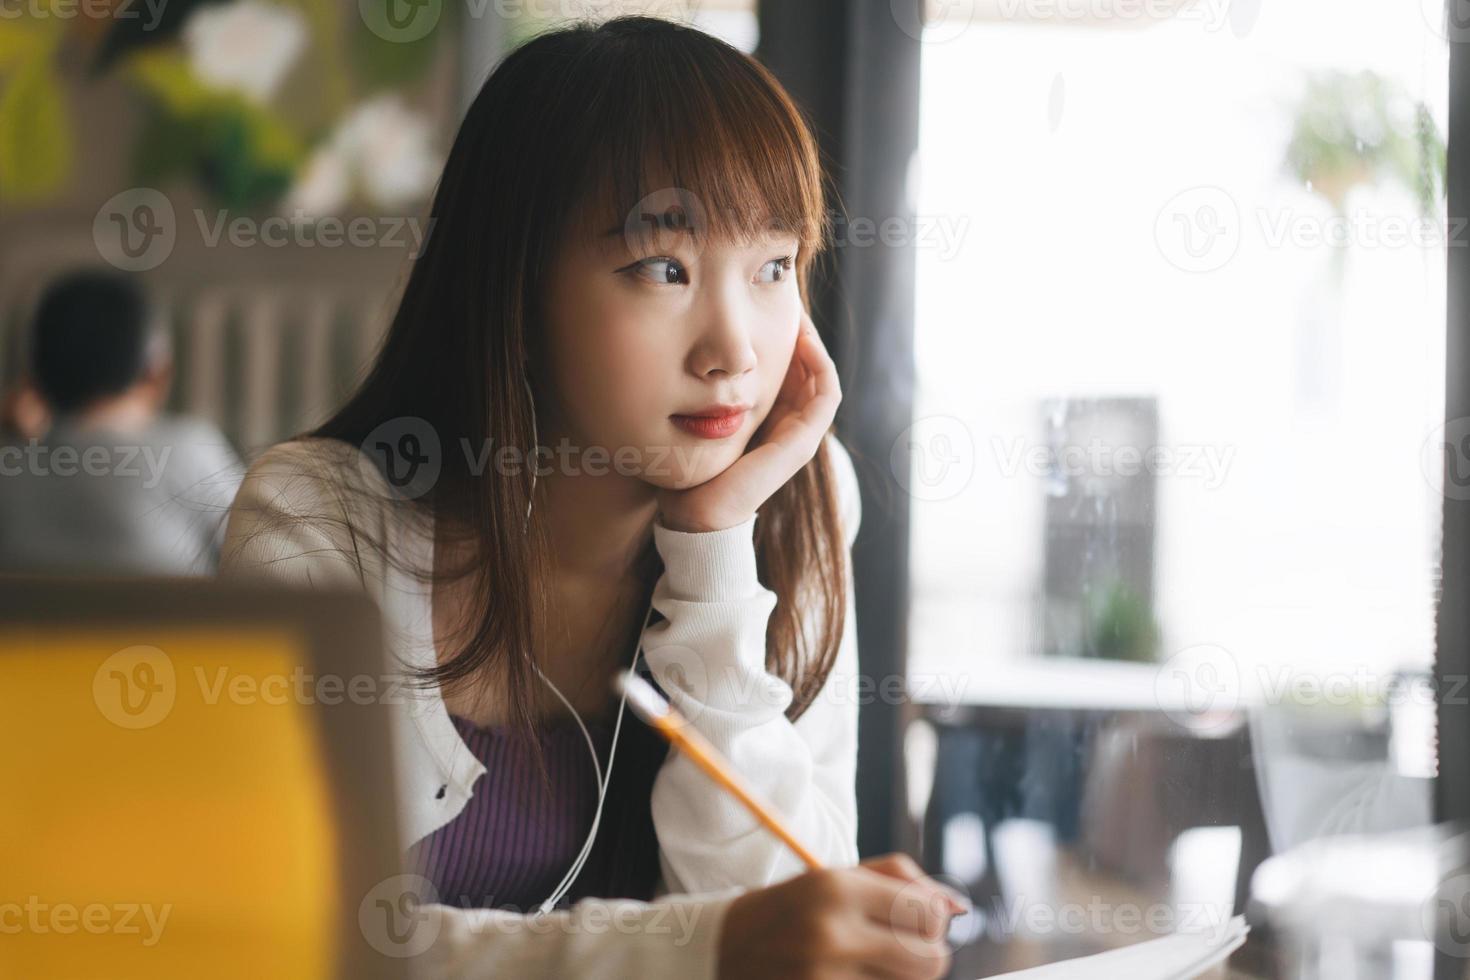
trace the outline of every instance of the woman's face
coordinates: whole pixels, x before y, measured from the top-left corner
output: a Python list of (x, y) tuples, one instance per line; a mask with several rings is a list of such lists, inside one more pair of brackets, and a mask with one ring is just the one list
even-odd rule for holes
[[(635, 475), (661, 488), (685, 488), (705, 482), (736, 462), (776, 400), (794, 351), (803, 310), (796, 280), (797, 236), (774, 232), (746, 242), (694, 237), (682, 230), (661, 227), (649, 237), (578, 222), (589, 230), (568, 236), (549, 276), (544, 301), (548, 391), (537, 392), (548, 406), (537, 405), (538, 416), (550, 418), (540, 431), (553, 456), (541, 463), (559, 472), (574, 467)], [(680, 425), (674, 416), (699, 414), (718, 404), (749, 407), (731, 431), (700, 435)], [(600, 447), (601, 459), (585, 455), (590, 447)]]

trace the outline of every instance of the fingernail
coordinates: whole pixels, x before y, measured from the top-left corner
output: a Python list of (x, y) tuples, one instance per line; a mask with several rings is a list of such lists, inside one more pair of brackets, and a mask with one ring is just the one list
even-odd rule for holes
[(960, 915), (970, 914), (974, 910), (972, 904), (967, 897), (950, 889), (945, 888), (946, 896), (949, 900), (954, 910), (955, 914)]

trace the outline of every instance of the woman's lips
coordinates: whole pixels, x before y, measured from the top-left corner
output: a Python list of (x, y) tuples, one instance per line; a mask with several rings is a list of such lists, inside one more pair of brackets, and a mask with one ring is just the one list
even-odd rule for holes
[(670, 416), (671, 420), (682, 429), (690, 434), (704, 438), (713, 439), (725, 438), (739, 431), (745, 420), (747, 409), (719, 416), (696, 416), (676, 415)]

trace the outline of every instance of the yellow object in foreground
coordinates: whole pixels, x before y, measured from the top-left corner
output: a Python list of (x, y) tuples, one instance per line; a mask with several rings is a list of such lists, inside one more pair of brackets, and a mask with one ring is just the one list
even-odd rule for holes
[(0, 977), (199, 978), (322, 978), (333, 974), (338, 954), (339, 889), (330, 793), (310, 705), (299, 695), (304, 662), (299, 641), (280, 630), (143, 629), (129, 626), (97, 631), (0, 630), (0, 787)]

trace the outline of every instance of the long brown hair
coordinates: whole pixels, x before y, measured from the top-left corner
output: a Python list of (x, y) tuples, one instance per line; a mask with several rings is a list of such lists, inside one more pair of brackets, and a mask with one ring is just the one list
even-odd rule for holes
[[(441, 464), (431, 487), (401, 504), (432, 534), (436, 525), (458, 529), (472, 556), (457, 568), (411, 570), (433, 582), (471, 577), (471, 627), (452, 654), (420, 676), (425, 683), (460, 684), (494, 670), (510, 691), (510, 716), (529, 732), (538, 698), (531, 660), (538, 616), (547, 616), (546, 530), (533, 507), (529, 530), (524, 528), (532, 482), (528, 466), (513, 475), (477, 469), (453, 446), (514, 446), (534, 460), (531, 396), (523, 383), (523, 364), (537, 364), (542, 291), (562, 235), (582, 207), (603, 208), (613, 228), (649, 193), (652, 173), (693, 194), (707, 216), (710, 233), (735, 238), (778, 225), (801, 240), (795, 267), (804, 305), (813, 261), (831, 239), (817, 146), (801, 113), (773, 76), (756, 61), (712, 36), (663, 20), (626, 16), (599, 25), (581, 24), (537, 36), (509, 55), (486, 80), (458, 130), (434, 198), (428, 246), (413, 264), (394, 318), (368, 375), (346, 405), (309, 435), (340, 440), (374, 455), (369, 436), (404, 419), (426, 425), (439, 441)], [(760, 508), (755, 542), (760, 580), (779, 597), (767, 630), (766, 666), (794, 689), (787, 717), (798, 718), (818, 693), (834, 663), (845, 618), (846, 553), (832, 462), (825, 443), (813, 459)], [(662, 568), (650, 546), (634, 566), (647, 596)], [(817, 630), (802, 629), (804, 616), (816, 616)]]

